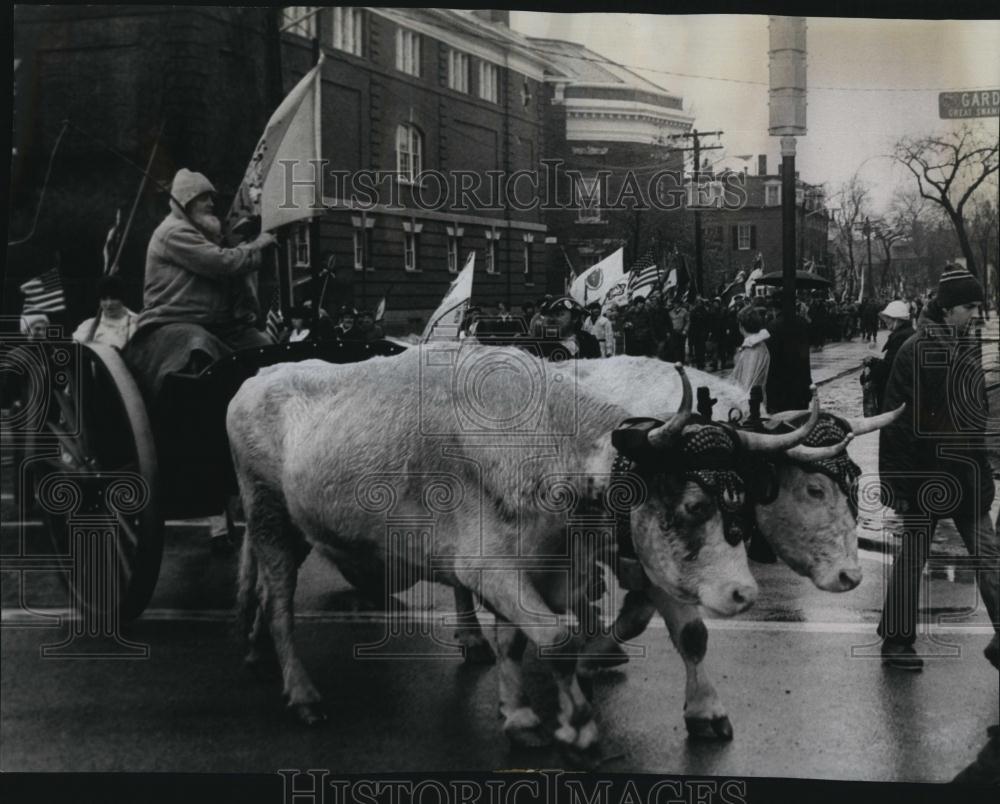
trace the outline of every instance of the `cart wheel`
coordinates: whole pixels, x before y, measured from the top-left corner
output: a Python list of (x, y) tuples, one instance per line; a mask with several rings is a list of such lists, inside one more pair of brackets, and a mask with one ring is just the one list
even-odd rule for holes
[(117, 350), (101, 344), (51, 344), (46, 390), (48, 406), (43, 430), (36, 440), (32, 465), (35, 493), (56, 552), (69, 555), (75, 547), (70, 543), (71, 519), (113, 524), (115, 560), (110, 565), (115, 578), (105, 578), (104, 565), (88, 545), (87, 560), (75, 561), (73, 574), (66, 579), (72, 596), (86, 609), (103, 613), (117, 608), (121, 622), (137, 618), (148, 605), (158, 578), (163, 548), (163, 521), (158, 500), (156, 453), (149, 421), (139, 389)]

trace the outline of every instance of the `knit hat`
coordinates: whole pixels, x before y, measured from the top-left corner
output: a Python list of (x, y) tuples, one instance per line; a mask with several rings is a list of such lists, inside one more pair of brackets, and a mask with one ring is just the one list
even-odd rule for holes
[(982, 285), (974, 275), (965, 269), (957, 266), (948, 266), (940, 278), (936, 298), (939, 308), (946, 309), (969, 303), (977, 302), (982, 303), (985, 297)]
[(216, 193), (215, 189), (211, 182), (201, 173), (193, 172), (185, 168), (181, 168), (177, 172), (172, 183), (171, 192), (173, 199), (186, 209), (189, 203), (200, 195), (207, 193)]

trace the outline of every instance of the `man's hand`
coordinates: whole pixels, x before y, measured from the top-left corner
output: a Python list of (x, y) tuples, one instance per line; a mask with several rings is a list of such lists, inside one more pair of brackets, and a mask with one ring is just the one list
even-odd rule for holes
[(262, 250), (276, 243), (277, 241), (276, 237), (270, 233), (266, 232), (262, 232), (254, 241), (253, 245), (257, 248)]

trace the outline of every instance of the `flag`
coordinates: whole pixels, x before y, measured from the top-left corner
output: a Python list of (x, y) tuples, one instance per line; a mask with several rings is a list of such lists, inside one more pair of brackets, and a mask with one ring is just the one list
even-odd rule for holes
[(387, 301), (387, 297), (383, 296), (376, 307), (374, 319), (376, 323), (382, 320), (384, 316), (386, 308)]
[(283, 316), (280, 307), (280, 295), (277, 289), (273, 293), (271, 302), (266, 316), (265, 331), (273, 343), (277, 343), (279, 339), (284, 322)]
[(105, 276), (109, 275), (112, 270), (115, 258), (121, 243), (121, 210), (119, 207), (116, 211), (115, 221), (109, 230), (106, 237), (103, 249), (103, 261), (104, 267), (103, 271)]
[[(230, 231), (246, 218), (260, 217), (262, 231), (271, 231), (282, 225), (322, 213), (322, 177), (317, 164), (316, 178), (320, 185), (302, 184), (314, 176), (313, 160), (321, 160), (320, 104), (321, 68), (325, 57), (321, 54), (318, 63), (290, 92), (271, 117), (256, 148), (225, 220)], [(295, 178), (290, 198), (285, 198), (287, 178)]]
[(463, 269), (451, 284), (442, 302), (430, 317), (421, 338), (421, 342), (425, 343), (432, 339), (457, 339), (459, 331), (471, 298), (475, 257), (475, 251), (471, 252)]
[(629, 293), (629, 300), (638, 295), (647, 297), (660, 285), (662, 277), (662, 271), (653, 257), (653, 251), (651, 247), (631, 268), (630, 272)]
[(592, 302), (604, 302), (608, 292), (624, 277), (623, 260), (623, 249), (621, 248), (612, 254), (586, 270), (573, 281), (570, 288), (570, 295), (578, 302), (585, 305)]
[(45, 314), (61, 312), (66, 310), (66, 302), (59, 272), (57, 268), (53, 268), (24, 283), (19, 287), (25, 298), (23, 309), (23, 314)]

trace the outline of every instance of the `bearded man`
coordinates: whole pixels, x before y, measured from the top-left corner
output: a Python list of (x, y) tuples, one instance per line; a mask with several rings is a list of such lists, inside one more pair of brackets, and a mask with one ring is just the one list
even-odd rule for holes
[(263, 250), (275, 242), (275, 237), (263, 232), (250, 242), (227, 248), (222, 245), (220, 220), (213, 214), (215, 188), (204, 175), (182, 168), (176, 173), (171, 189), (170, 212), (154, 232), (147, 251), (143, 309), (139, 316), (138, 327), (141, 331), (150, 326), (176, 323), (196, 324), (206, 329), (233, 350), (267, 345), (271, 342), (266, 335), (255, 328), (255, 314), (244, 305), (236, 303), (248, 276), (261, 266)]

